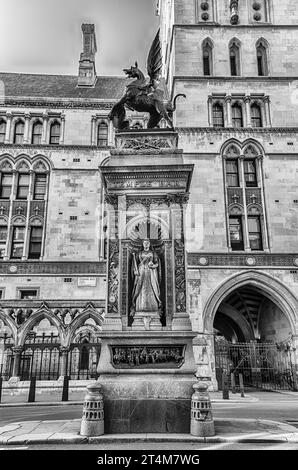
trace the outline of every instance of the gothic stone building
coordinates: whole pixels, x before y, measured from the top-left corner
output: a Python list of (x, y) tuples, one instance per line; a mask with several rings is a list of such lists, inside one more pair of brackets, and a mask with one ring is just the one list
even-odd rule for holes
[[(241, 372), (247, 385), (295, 389), (297, 364), (298, 326), (298, 193), (297, 189), (298, 99), (298, 14), (294, 0), (159, 0), (157, 9), (160, 19), (164, 64), (164, 77), (169, 97), (185, 92), (186, 98), (178, 101), (175, 126), (179, 133), (179, 147), (184, 150), (184, 163), (194, 165), (186, 221), (188, 310), (196, 336), (193, 347), (199, 376), (217, 388), (223, 371)], [(80, 57), (78, 76), (33, 75), (8, 73), (0, 73), (0, 169), (1, 173), (0, 190), (0, 366), (3, 379), (27, 380), (34, 375), (39, 380), (55, 380), (67, 374), (73, 380), (94, 379), (100, 351), (101, 326), (104, 320), (106, 300), (106, 249), (105, 236), (107, 228), (104, 193), (99, 167), (107, 163), (114, 144), (114, 131), (107, 117), (112, 105), (124, 94), (126, 78), (97, 76), (95, 65), (96, 43), (94, 26), (83, 25), (83, 51)], [(131, 127), (146, 127), (146, 115), (129, 113)]]

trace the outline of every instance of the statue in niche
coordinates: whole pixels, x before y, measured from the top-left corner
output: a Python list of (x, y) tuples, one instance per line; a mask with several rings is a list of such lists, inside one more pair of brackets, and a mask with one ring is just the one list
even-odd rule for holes
[(133, 277), (133, 281), (132, 304), (130, 313), (133, 318), (136, 313), (157, 312), (161, 314), (162, 305), (160, 288), (161, 276), (161, 263), (159, 257), (151, 247), (151, 243), (149, 239), (145, 239), (143, 242), (142, 247), (137, 254), (133, 253), (132, 273)]

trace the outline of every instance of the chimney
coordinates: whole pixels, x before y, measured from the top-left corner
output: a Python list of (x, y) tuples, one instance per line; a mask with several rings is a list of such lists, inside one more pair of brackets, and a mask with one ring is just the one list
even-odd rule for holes
[(95, 32), (95, 28), (93, 24), (82, 24), (83, 40), (83, 51), (80, 55), (79, 66), (78, 82), (78, 86), (85, 86), (90, 87), (95, 85), (96, 79), (95, 55), (97, 51), (96, 39)]

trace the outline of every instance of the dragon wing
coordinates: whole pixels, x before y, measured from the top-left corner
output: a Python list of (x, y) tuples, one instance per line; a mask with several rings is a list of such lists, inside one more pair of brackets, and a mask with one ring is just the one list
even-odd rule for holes
[(154, 80), (158, 79), (161, 73), (162, 66), (162, 62), (161, 45), (159, 33), (160, 31), (158, 30), (151, 47), (149, 53), (147, 61), (147, 71), (150, 78), (150, 83), (153, 83)]

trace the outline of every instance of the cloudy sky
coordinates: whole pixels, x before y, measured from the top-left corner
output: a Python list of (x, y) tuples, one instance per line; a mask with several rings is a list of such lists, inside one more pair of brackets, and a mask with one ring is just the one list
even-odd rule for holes
[(123, 68), (132, 65), (136, 59), (144, 69), (147, 54), (158, 27), (158, 18), (155, 14), (157, 0), (0, 0), (0, 72), (9, 72), (65, 74), (77, 75), (79, 54), (82, 50), (82, 43), (81, 26), (82, 22), (95, 23), (98, 49), (96, 65), (98, 74), (109, 75), (121, 75)]

